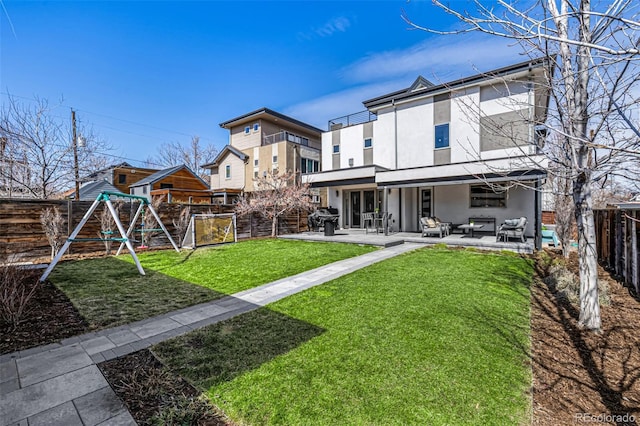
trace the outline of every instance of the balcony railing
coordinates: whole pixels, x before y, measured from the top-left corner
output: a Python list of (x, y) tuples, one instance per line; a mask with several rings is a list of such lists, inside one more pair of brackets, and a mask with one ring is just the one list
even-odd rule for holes
[(269, 135), (265, 135), (263, 139), (263, 145), (268, 145), (284, 141), (287, 141), (305, 146), (309, 146), (309, 139), (305, 137), (300, 136), (290, 132), (282, 131), (277, 133)]
[(329, 120), (328, 125), (328, 130), (334, 130), (355, 125), (373, 121), (377, 120), (377, 115), (367, 110), (341, 117), (335, 119)]

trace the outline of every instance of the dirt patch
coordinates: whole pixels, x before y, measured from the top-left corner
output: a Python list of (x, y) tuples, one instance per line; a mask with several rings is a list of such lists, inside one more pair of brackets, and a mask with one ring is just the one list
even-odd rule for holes
[(231, 425), (223, 417), (215, 413), (214, 408), (205, 400), (199, 397), (200, 393), (184, 379), (174, 374), (161, 364), (159, 360), (148, 350), (142, 350), (126, 356), (99, 364), (99, 367), (117, 394), (125, 403), (128, 409), (138, 424), (143, 425), (166, 424), (176, 424), (218, 426)]
[[(50, 282), (46, 281), (39, 284), (39, 288), (29, 302), (27, 310), (20, 322), (15, 329), (6, 324), (0, 322), (0, 354), (9, 353), (55, 342), (65, 338), (88, 332), (88, 325), (66, 296)], [(28, 279), (37, 280), (43, 271), (35, 271)]]
[[(602, 330), (601, 334), (580, 330), (577, 326), (580, 308), (565, 297), (559, 297), (554, 290), (538, 279), (532, 290), (532, 319), (533, 393), (533, 425), (603, 424), (634, 425), (640, 420), (640, 333), (636, 330), (640, 320), (640, 304), (620, 282), (613, 281), (607, 272), (601, 269), (598, 277), (608, 280), (611, 302), (610, 306), (601, 306)], [(577, 274), (577, 258), (575, 252), (566, 264), (569, 269)], [(549, 252), (553, 257), (559, 257), (559, 253)]]

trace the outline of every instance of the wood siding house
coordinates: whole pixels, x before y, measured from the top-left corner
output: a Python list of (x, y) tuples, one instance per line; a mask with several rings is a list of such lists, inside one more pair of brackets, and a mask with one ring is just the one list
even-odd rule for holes
[(130, 186), (130, 193), (134, 195), (144, 196), (150, 199), (157, 197), (164, 197), (166, 202), (181, 202), (185, 203), (198, 202), (211, 202), (211, 195), (208, 184), (187, 166), (185, 164), (161, 170), (141, 180)]

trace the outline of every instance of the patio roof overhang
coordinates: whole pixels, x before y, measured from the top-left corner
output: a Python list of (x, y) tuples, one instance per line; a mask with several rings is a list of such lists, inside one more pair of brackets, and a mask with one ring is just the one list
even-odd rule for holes
[(334, 170), (302, 175), (302, 179), (303, 183), (309, 183), (312, 188), (319, 187), (344, 186), (348, 185), (369, 184), (375, 184), (377, 174), (388, 169), (374, 165), (369, 166), (364, 166), (345, 169)]
[(376, 174), (376, 183), (378, 187), (403, 187), (432, 186), (475, 183), (482, 182), (517, 181), (529, 181), (546, 177), (547, 160), (542, 156), (531, 156), (529, 157), (505, 158), (443, 165), (397, 170), (383, 171)]

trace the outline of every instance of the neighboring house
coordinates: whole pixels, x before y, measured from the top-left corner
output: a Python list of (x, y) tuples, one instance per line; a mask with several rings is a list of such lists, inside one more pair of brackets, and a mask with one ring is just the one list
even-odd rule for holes
[[(321, 152), (321, 136), (322, 130), (310, 125), (267, 108), (262, 108), (221, 123), (220, 126), (230, 132), (229, 144), (220, 153), (213, 162), (202, 166), (211, 170), (211, 190), (224, 195), (229, 191), (254, 191), (254, 179), (274, 170), (282, 172), (290, 171), (301, 174), (316, 172), (320, 170)], [(318, 196), (315, 201), (320, 202)]]
[(102, 181), (106, 181), (115, 187), (118, 192), (129, 194), (129, 190), (130, 186), (143, 179), (157, 172), (157, 169), (153, 169), (134, 167), (127, 162), (123, 162), (118, 164), (112, 165), (104, 169), (95, 172), (81, 179), (82, 182)]
[(363, 227), (362, 213), (379, 211), (391, 213), (391, 228), (397, 231), (418, 232), (420, 217), (437, 216), (440, 220), (457, 224), (468, 223), (470, 218), (486, 218), (486, 230), (494, 231), (505, 219), (526, 216), (529, 222), (526, 235), (531, 236), (540, 228), (541, 201), (539, 192), (528, 188), (539, 187), (546, 174), (544, 157), (537, 154), (546, 134), (544, 125), (550, 95), (542, 82), (547, 60), (537, 59), (443, 84), (434, 84), (420, 76), (409, 88), (381, 96), (364, 102), (367, 111), (329, 121), (329, 131), (322, 133), (322, 172), (303, 176), (303, 180), (318, 188), (328, 188), (328, 205), (339, 209), (341, 226), (347, 228)]
[(26, 187), (31, 182), (32, 171), (30, 165), (25, 161), (19, 161), (0, 155), (0, 197), (9, 198), (36, 198)]
[(228, 204), (232, 203), (245, 187), (245, 169), (250, 157), (229, 144), (221, 150), (212, 163), (201, 166), (210, 170), (210, 186), (214, 194), (214, 200), (224, 204)]
[[(78, 199), (81, 201), (94, 201), (100, 193), (105, 191), (112, 192), (123, 192), (111, 184), (105, 180), (98, 181), (94, 181), (83, 184), (80, 188), (80, 196)], [(76, 198), (75, 190), (71, 190), (67, 197), (75, 200)], [(124, 192), (125, 194), (129, 192)]]
[(171, 202), (211, 202), (211, 192), (209, 189), (209, 185), (187, 166), (183, 164), (162, 170), (156, 172), (137, 182), (130, 186), (130, 193), (133, 195), (144, 196), (150, 199), (157, 197), (165, 197), (164, 201)]

